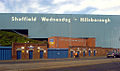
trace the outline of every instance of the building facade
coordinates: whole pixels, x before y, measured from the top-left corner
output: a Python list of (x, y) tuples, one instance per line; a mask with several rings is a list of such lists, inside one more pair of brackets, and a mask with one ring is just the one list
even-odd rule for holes
[(47, 58), (47, 44), (42, 44), (28, 43), (13, 43), (12, 50), (12, 59), (38, 59), (45, 58), (43, 59)]
[(83, 47), (87, 47), (94, 48), (96, 44), (95, 41), (96, 43), (96, 39), (94, 38), (77, 38), (63, 37), (58, 37), (54, 36), (56, 37), (50, 37), (48, 38), (49, 48), (69, 48), (71, 46), (76, 46)]
[(77, 53), (79, 58), (81, 57), (100, 56), (106, 56), (108, 52), (116, 51), (118, 49), (113, 48), (109, 48), (95, 47), (95, 40), (97, 39), (93, 38), (77, 38), (61, 37), (49, 37), (48, 40), (48, 44), (44, 44), (28, 43), (13, 43), (12, 50), (12, 59), (16, 60), (17, 59), (40, 59), (44, 58), (42, 59), (50, 58), (48, 59), (59, 58), (74, 58), (75, 54), (76, 53)]

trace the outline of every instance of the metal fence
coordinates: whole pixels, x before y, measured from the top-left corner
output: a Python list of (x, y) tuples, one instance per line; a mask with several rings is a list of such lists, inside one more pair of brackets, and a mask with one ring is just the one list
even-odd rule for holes
[(0, 46), (0, 60), (11, 60), (12, 58), (12, 47), (10, 46), (5, 47), (7, 46)]

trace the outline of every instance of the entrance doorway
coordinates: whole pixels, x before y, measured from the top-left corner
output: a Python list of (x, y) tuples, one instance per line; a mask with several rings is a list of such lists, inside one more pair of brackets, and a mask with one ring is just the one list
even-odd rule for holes
[(40, 53), (40, 58), (43, 58), (43, 50), (41, 50)]
[(91, 56), (91, 50), (89, 50), (89, 56)]
[(21, 51), (17, 51), (17, 59), (21, 59)]
[(94, 49), (94, 56), (96, 56), (96, 51)]
[(73, 56), (73, 51), (71, 51), (71, 59)]
[(85, 51), (83, 51), (83, 56), (85, 56)]
[(32, 59), (33, 57), (33, 50), (30, 50), (29, 53), (29, 59)]

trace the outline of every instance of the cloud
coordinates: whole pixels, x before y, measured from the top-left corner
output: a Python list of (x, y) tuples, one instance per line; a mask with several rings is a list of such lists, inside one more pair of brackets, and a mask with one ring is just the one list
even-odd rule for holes
[(67, 1), (70, 1), (68, 0), (53, 0), (53, 2), (51, 3), (55, 4), (59, 4), (63, 3)]
[(78, 14), (105, 14), (105, 15), (107, 14), (120, 15), (120, 0), (50, 0), (52, 1), (48, 0), (10, 0), (4, 1), (6, 0), (1, 0), (0, 3), (0, 8), (1, 6), (0, 10), (1, 14), (2, 12), (15, 13), (48, 13), (63, 14), (67, 14), (71, 13), (70, 14), (74, 13), (75, 15), (75, 13)]
[(1, 13), (8, 12), (8, 10), (6, 10), (5, 4), (2, 2), (0, 2), (0, 11)]
[[(83, 13), (92, 14), (114, 14), (112, 15), (116, 14), (114, 15), (119, 14), (120, 16), (120, 3), (119, 5), (120, 1), (118, 0), (114, 1), (116, 0), (83, 0), (85, 1), (77, 0), (71, 0), (73, 1), (69, 0), (70, 1), (66, 0), (67, 1), (64, 0), (64, 4), (62, 0), (62, 2), (60, 2), (61, 3), (63, 4), (59, 4), (59, 1), (57, 2), (56, 3), (57, 0), (54, 0), (53, 3), (54, 5), (54, 3), (59, 5), (57, 5), (58, 9), (53, 13), (62, 13), (71, 12), (69, 13), (74, 12), (75, 13), (76, 11), (76, 13), (80, 12), (81, 13), (80, 11), (82, 11), (88, 8), (92, 8), (88, 10), (85, 10), (87, 11), (82, 13), (85, 14)], [(93, 9), (94, 7), (94, 11)], [(118, 8), (115, 8), (116, 7)]]

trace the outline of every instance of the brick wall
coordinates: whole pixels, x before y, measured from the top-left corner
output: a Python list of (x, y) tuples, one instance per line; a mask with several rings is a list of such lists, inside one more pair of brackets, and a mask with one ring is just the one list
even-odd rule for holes
[[(93, 38), (75, 38), (61, 37), (50, 37), (48, 38), (49, 48), (69, 48), (69, 46), (77, 46), (90, 47), (95, 47), (95, 40), (97, 39)], [(52, 42), (50, 41), (53, 40)]]
[(21, 51), (21, 59), (29, 59), (29, 51), (32, 50), (33, 52), (33, 59), (40, 59), (40, 51), (41, 51), (45, 52), (43, 54), (43, 58), (47, 58), (47, 44), (42, 44), (28, 43), (13, 43), (12, 48), (12, 59), (17, 59), (17, 51)]
[[(94, 50), (95, 52), (95, 56), (106, 56), (109, 51), (113, 51), (115, 49), (111, 48), (107, 48), (97, 47), (92, 48), (90, 47), (71, 47), (70, 46), (69, 51), (68, 55), (69, 53), (69, 59), (71, 56), (70, 52), (73, 51), (74, 52), (73, 55), (78, 51), (80, 51), (79, 57), (84, 57), (89, 56), (89, 50), (90, 52), (90, 56), (94, 56)], [(85, 56), (83, 56), (83, 52), (85, 51)]]

